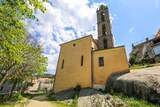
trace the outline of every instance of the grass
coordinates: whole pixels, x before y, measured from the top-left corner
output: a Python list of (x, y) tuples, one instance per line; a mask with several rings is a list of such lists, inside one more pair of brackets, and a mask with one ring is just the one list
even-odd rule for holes
[(160, 107), (159, 105), (155, 105), (145, 100), (141, 100), (133, 97), (129, 97), (121, 93), (112, 93), (113, 98), (117, 98), (121, 99), (128, 105), (132, 107)]
[(153, 104), (146, 102), (148, 101), (133, 99), (135, 98), (128, 98), (130, 99), (126, 98), (124, 100), (125, 103), (133, 107), (159, 107), (157, 105), (153, 105)]
[(68, 105), (70, 104), (65, 104), (65, 103), (58, 100), (56, 100), (51, 97), (52, 93), (48, 95), (48, 101), (52, 104), (57, 106), (58, 107), (77, 107), (77, 103), (78, 99), (77, 95), (74, 95), (73, 101), (72, 104)]
[(28, 101), (29, 103), (29, 99), (25, 97), (20, 93), (16, 93), (11, 97), (13, 98), (8, 99), (4, 99), (2, 102), (1, 100), (0, 107), (18, 107), (16, 106), (20, 107), (24, 107), (24, 106)]
[(17, 93), (13, 95), (12, 98), (8, 99), (11, 101), (15, 102), (23, 99), (24, 97), (20, 94), (22, 93)]
[(24, 104), (0, 104), (0, 107), (24, 107)]
[(104, 90), (100, 89), (98, 90), (105, 94), (108, 93), (113, 96), (114, 99), (118, 99), (117, 98), (122, 100), (128, 105), (132, 107), (160, 107), (160, 105), (153, 104), (147, 101), (142, 99), (138, 99), (135, 97), (129, 97), (126, 95), (122, 93), (118, 92), (114, 92), (107, 88)]
[(77, 107), (77, 100), (73, 100), (73, 103), (70, 105), (62, 103), (64, 102), (58, 101), (54, 100), (56, 101), (50, 101), (50, 102), (58, 107)]
[[(20, 107), (24, 107), (24, 105), (25, 103), (30, 101), (31, 98), (39, 95), (43, 95), (45, 93), (33, 94), (26, 93), (20, 94), (21, 93), (17, 93), (10, 99), (8, 99), (4, 100), (1, 104), (0, 102), (0, 107), (18, 107), (16, 106)], [(52, 97), (48, 97), (48, 101), (53, 104), (57, 106), (58, 107), (77, 107), (77, 97), (73, 99), (73, 101), (71, 105), (66, 104), (60, 101), (54, 100), (50, 98)]]
[(33, 97), (45, 94), (47, 93), (40, 93), (34, 94), (26, 93), (22, 93), (22, 96), (26, 98), (31, 99)]
[(10, 105), (0, 104), (0, 107), (14, 107), (16, 105)]
[(14, 93), (11, 98), (8, 98), (8, 97), (0, 100), (0, 104), (2, 102), (8, 101), (15, 102), (24, 98), (23, 97), (20, 93)]
[(139, 69), (151, 67), (156, 66), (160, 66), (160, 63), (156, 63), (154, 64), (143, 64), (145, 65), (139, 64), (135, 64), (130, 67), (130, 70), (135, 69)]

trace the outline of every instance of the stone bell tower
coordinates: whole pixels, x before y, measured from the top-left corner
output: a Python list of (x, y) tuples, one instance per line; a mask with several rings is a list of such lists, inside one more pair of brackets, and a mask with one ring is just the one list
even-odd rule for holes
[(109, 12), (108, 7), (102, 4), (98, 10), (97, 11), (97, 19), (98, 35), (98, 43), (99, 49), (105, 49), (114, 47), (114, 42), (112, 32), (111, 21), (110, 23)]

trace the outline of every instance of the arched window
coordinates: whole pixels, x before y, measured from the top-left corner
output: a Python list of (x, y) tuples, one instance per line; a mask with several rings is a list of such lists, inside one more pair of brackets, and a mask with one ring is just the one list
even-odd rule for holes
[(104, 39), (103, 41), (104, 49), (108, 48), (107, 41), (107, 39)]
[(101, 21), (105, 21), (105, 13), (103, 12), (101, 12)]
[(105, 35), (106, 35), (106, 27), (104, 23), (102, 26), (102, 34)]

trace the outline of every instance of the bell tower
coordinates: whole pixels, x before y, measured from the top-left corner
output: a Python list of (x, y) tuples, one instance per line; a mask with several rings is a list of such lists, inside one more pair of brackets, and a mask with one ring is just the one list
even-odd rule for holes
[(102, 4), (98, 10), (97, 11), (97, 19), (98, 35), (98, 45), (99, 47), (97, 48), (102, 49), (106, 49), (114, 47), (114, 43), (113, 39), (112, 30), (111, 24), (109, 16), (109, 12), (108, 7)]

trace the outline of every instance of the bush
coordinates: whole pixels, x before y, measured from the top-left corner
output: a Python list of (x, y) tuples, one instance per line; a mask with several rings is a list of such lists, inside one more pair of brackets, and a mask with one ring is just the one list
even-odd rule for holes
[(14, 101), (22, 100), (23, 99), (23, 95), (22, 97), (21, 93), (14, 93), (11, 99), (9, 100)]
[(134, 56), (129, 59), (129, 63), (132, 65), (136, 63), (136, 57)]
[(81, 86), (79, 85), (77, 85), (74, 89), (74, 91), (79, 92), (81, 90)]

